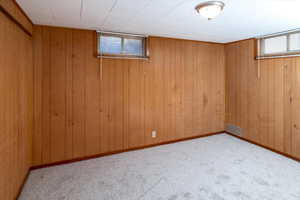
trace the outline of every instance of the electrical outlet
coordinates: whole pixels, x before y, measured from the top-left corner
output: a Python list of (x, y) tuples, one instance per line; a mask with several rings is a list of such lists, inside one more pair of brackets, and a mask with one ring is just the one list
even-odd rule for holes
[(154, 129), (151, 134), (152, 136), (152, 138), (156, 138), (157, 134), (157, 133)]

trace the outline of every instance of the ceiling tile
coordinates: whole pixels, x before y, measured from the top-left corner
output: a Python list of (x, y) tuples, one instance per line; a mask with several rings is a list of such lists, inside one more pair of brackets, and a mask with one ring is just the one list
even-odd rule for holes
[(300, 0), (222, 0), (226, 5), (223, 13), (213, 20), (208, 21), (196, 13), (195, 6), (205, 0), (83, 0), (82, 13), (81, 10), (81, 0), (17, 0), (34, 23), (46, 25), (64, 26), (69, 27), (87, 29), (99, 29), (113, 31), (136, 33), (196, 40), (218, 42), (229, 42), (292, 29), (300, 28), (300, 14), (299, 10), (300, 4)]

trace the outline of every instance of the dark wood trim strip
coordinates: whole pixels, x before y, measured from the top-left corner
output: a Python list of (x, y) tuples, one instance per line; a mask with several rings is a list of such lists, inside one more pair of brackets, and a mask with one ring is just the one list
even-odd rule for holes
[(272, 148), (266, 146), (253, 141), (247, 139), (233, 134), (226, 131), (224, 133), (228, 134), (229, 135), (242, 140), (250, 143), (261, 147), (271, 151), (273, 152), (289, 158), (296, 161), (300, 162), (300, 158), (295, 157), (289, 154), (287, 154), (283, 152), (281, 152)]
[(33, 26), (34, 25), (32, 21), (25, 12), (16, 0), (13, 0), (14, 3), (18, 8), (21, 12), (31, 24)]
[(24, 187), (26, 182), (28, 179), (30, 173), (30, 169), (29, 168), (25, 176), (21, 185), (18, 190), (18, 192), (15, 198), (15, 200), (18, 200)]
[(31, 37), (32, 37), (32, 33), (31, 33), (17, 20), (8, 12), (0, 5), (0, 11), (3, 13), (12, 21), (27, 34)]
[(189, 137), (181, 139), (158, 143), (150, 145), (143, 146), (139, 147), (116, 151), (105, 153), (95, 155), (91, 156), (83, 157), (69, 160), (56, 162), (48, 164), (35, 166), (31, 167), (31, 170), (39, 169), (48, 167), (60, 165), (67, 164), (75, 162), (81, 161), (98, 158), (101, 157), (108, 156), (121, 153), (133, 151), (140, 150), (152, 147), (169, 144), (185, 141), (195, 139), (211, 136), (225, 133), (225, 131), (220, 131), (222, 132), (218, 132), (201, 135), (196, 136), (192, 137)]

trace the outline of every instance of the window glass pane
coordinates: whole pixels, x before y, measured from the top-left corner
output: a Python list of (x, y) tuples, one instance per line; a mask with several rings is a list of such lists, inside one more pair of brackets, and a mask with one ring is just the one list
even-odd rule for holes
[(290, 49), (291, 51), (300, 50), (300, 33), (294, 33), (296, 34), (291, 34), (290, 37), (290, 42), (289, 40), (290, 44), (288, 45), (290, 45)]
[(143, 40), (141, 39), (126, 39), (125, 37), (124, 42), (124, 54), (130, 55), (134, 55), (143, 56)]
[(264, 46), (264, 54), (270, 54), (283, 53), (287, 52), (287, 36), (280, 36), (278, 37), (268, 38), (264, 40), (265, 45)]
[(103, 54), (121, 54), (122, 50), (122, 39), (120, 37), (108, 36), (100, 36), (100, 52)]

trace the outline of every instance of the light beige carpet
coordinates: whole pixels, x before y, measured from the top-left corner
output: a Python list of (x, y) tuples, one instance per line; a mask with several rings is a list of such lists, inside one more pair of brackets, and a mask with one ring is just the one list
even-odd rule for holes
[(90, 160), (66, 165), (36, 170), (31, 173), (19, 200), (300, 200), (300, 163), (230, 136), (223, 134), (205, 138), (167, 145)]

